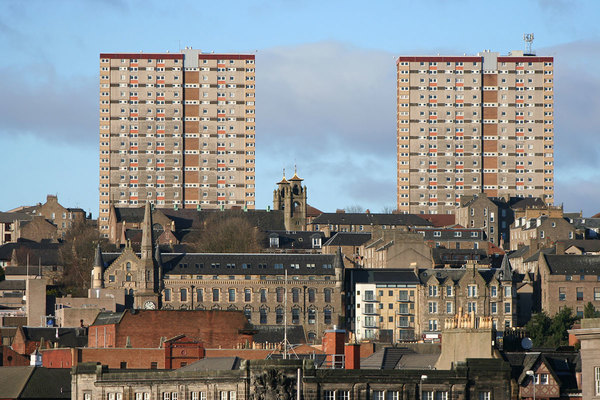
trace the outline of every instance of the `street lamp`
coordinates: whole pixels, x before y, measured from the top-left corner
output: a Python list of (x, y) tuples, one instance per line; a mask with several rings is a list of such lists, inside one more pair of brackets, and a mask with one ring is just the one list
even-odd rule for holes
[(419, 392), (419, 399), (422, 400), (423, 398), (423, 389), (422, 391), (423, 382), (429, 377), (426, 375), (421, 375), (420, 379)]
[(535, 375), (534, 371), (530, 370), (527, 370), (526, 373), (526, 375), (531, 377), (533, 384), (533, 400), (537, 399), (536, 398), (535, 387), (536, 389)]

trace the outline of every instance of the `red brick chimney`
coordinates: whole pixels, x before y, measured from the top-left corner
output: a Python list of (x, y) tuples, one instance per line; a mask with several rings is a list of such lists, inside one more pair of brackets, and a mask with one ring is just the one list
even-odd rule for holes
[(322, 340), (323, 350), (326, 355), (326, 359), (325, 364), (330, 368), (344, 368), (344, 359), (343, 361), (345, 350), (344, 351), (345, 335), (345, 330), (339, 329), (334, 325), (333, 329), (330, 330), (326, 330)]
[(345, 369), (360, 369), (360, 352), (361, 346), (357, 343), (347, 343), (344, 350), (345, 360)]

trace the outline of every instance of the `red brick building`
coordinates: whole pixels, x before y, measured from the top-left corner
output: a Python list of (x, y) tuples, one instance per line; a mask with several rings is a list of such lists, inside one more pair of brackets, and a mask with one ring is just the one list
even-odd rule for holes
[(89, 328), (88, 347), (93, 348), (159, 348), (167, 339), (180, 335), (184, 335), (191, 340), (202, 342), (206, 348), (235, 348), (241, 345), (252, 344), (254, 331), (242, 311), (206, 310), (138, 310), (132, 311), (128, 310), (123, 312), (103, 312), (99, 314), (95, 321)]

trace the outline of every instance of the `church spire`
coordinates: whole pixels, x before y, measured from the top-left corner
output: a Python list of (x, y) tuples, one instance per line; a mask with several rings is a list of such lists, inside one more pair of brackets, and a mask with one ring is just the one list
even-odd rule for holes
[(152, 237), (152, 225), (151, 206), (149, 202), (146, 202), (144, 213), (144, 217), (142, 229), (141, 254), (141, 259), (151, 259), (152, 255), (153, 248)]

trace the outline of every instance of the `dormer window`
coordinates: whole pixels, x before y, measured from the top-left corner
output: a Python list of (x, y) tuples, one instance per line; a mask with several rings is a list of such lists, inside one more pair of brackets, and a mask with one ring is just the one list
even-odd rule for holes
[(279, 246), (279, 237), (277, 236), (274, 236), (270, 237), (270, 247), (273, 248), (278, 248)]
[(312, 248), (321, 248), (321, 237), (313, 237), (312, 240)]

